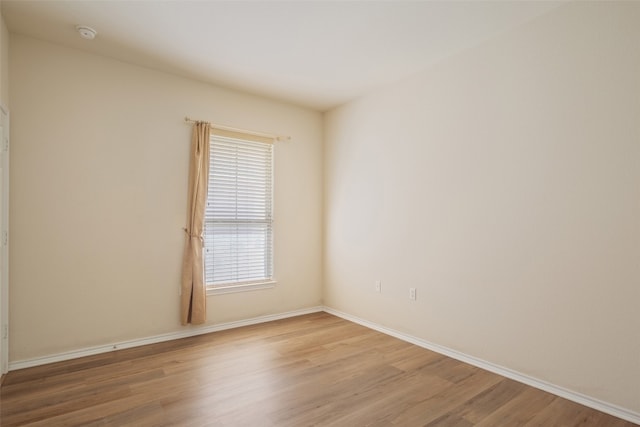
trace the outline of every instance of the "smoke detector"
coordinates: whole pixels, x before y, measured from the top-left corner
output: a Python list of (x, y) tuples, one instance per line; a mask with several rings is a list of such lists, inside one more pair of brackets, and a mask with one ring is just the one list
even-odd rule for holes
[(89, 40), (90, 40), (94, 39), (97, 33), (93, 28), (86, 26), (78, 25), (77, 24), (76, 29), (82, 38)]

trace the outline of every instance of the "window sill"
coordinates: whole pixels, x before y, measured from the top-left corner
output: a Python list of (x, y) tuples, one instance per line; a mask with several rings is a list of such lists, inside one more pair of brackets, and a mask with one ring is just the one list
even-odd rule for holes
[(214, 286), (207, 287), (207, 296), (226, 294), (233, 293), (252, 291), (257, 290), (274, 288), (277, 282), (275, 281), (269, 281), (265, 282), (253, 283), (247, 284), (243, 284), (224, 286), (212, 287)]

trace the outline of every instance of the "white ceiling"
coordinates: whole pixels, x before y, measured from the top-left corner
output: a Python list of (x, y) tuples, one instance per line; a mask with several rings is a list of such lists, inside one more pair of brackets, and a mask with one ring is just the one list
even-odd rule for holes
[[(324, 111), (364, 94), (373, 89), (419, 72), (448, 56), (478, 44), (559, 6), (557, 1), (281, 1), (20, 1), (2, 0), (2, 13), (10, 32), (23, 34), (125, 61), (232, 88), (267, 96)], [(82, 40), (74, 29), (77, 24), (93, 27), (99, 33), (94, 41)]]

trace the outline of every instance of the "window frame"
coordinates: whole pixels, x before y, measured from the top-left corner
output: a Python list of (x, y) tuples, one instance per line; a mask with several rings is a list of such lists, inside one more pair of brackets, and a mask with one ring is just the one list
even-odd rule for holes
[[(256, 280), (233, 282), (216, 285), (211, 282), (207, 282), (206, 265), (207, 254), (206, 237), (207, 222), (211, 220), (205, 210), (203, 236), (204, 234), (203, 253), (203, 264), (205, 284), (207, 295), (215, 295), (250, 291), (273, 288), (276, 286), (277, 282), (275, 278), (274, 235), (275, 226), (274, 215), (274, 196), (275, 178), (274, 174), (275, 166), (275, 151), (273, 141), (265, 141), (264, 138), (232, 132), (212, 132), (210, 136), (210, 156), (209, 165), (210, 169), (209, 176), (211, 177), (213, 162), (214, 140), (218, 140), (227, 143), (235, 141), (241, 144), (246, 143), (253, 144), (258, 143), (270, 145), (270, 196), (270, 218), (268, 223), (270, 228), (269, 251), (270, 270), (271, 276), (267, 278)], [(207, 197), (207, 206), (209, 202), (209, 191)], [(251, 223), (253, 220), (247, 220), (246, 223)], [(211, 185), (210, 180), (207, 184)]]

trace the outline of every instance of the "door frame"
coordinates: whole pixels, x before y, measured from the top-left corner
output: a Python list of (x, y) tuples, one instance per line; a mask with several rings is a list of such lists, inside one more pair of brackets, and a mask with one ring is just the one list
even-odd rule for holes
[(1, 265), (0, 284), (0, 338), (1, 342), (0, 351), (0, 376), (8, 373), (9, 357), (9, 242), (9, 166), (10, 154), (9, 150), (10, 142), (10, 116), (9, 111), (4, 104), (0, 103), (0, 124), (2, 129), (2, 133), (0, 143), (2, 183), (2, 188), (0, 188), (0, 201), (1, 219), (0, 226), (0, 246), (1, 250), (0, 261)]

